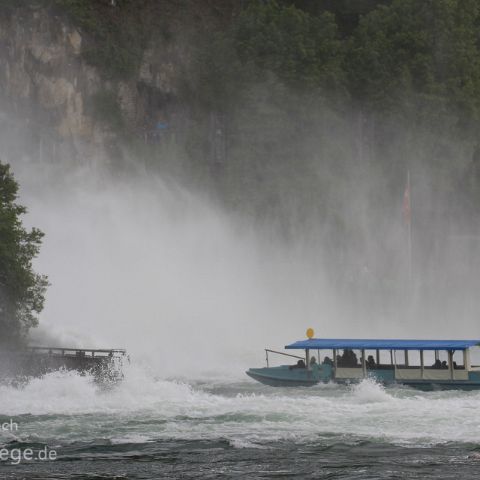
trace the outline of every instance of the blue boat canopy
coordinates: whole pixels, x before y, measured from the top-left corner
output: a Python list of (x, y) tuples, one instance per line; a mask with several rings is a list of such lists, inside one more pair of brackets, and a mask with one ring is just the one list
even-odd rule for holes
[(470, 347), (480, 345), (480, 340), (410, 340), (388, 339), (324, 339), (310, 338), (312, 339), (302, 340), (285, 346), (286, 349), (366, 349), (393, 350), (464, 350)]

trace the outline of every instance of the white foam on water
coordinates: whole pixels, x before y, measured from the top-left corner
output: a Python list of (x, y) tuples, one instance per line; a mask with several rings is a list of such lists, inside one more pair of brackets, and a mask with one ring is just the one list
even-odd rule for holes
[(387, 402), (392, 400), (392, 396), (386, 392), (385, 388), (381, 385), (371, 379), (366, 379), (360, 383), (353, 386), (352, 391), (357, 398), (359, 403)]
[(151, 440), (150, 436), (146, 435), (137, 434), (133, 434), (127, 435), (129, 434), (125, 435), (125, 436), (117, 438), (111, 438), (110, 441), (113, 445), (119, 445), (132, 443), (136, 443), (140, 444), (147, 443)]
[[(227, 439), (233, 446), (242, 447), (253, 445), (261, 446), (270, 441), (282, 440), (312, 442), (322, 438), (340, 437), (345, 441), (354, 441), (357, 437), (410, 445), (423, 445), (448, 442), (480, 442), (480, 419), (476, 413), (480, 405), (480, 392), (437, 392), (425, 393), (399, 388), (386, 389), (370, 380), (351, 386), (320, 386), (309, 389), (273, 389), (257, 387), (253, 384), (249, 393), (235, 393), (234, 386), (229, 394), (215, 394), (185, 383), (154, 378), (135, 366), (127, 370), (126, 380), (113, 389), (105, 390), (94, 383), (92, 378), (71, 372), (56, 372), (34, 380), (21, 388), (0, 386), (0, 414), (20, 418), (22, 438), (50, 438), (87, 441), (100, 438), (113, 439), (114, 443), (139, 443), (159, 439)], [(8, 441), (12, 435), (2, 434), (1, 438)]]

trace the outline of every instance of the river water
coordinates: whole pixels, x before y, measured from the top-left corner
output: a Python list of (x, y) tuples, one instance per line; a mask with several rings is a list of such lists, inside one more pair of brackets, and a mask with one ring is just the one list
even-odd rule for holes
[(22, 385), (0, 387), (0, 422), (6, 424), (0, 433), (1, 445), (10, 451), (31, 449), (35, 454), (43, 449), (56, 454), (56, 460), (23, 459), (16, 461), (14, 456), (0, 463), (0, 478), (80, 479), (231, 478), (477, 478), (480, 471), (480, 392), (423, 392), (401, 387), (385, 388), (369, 380), (353, 386), (321, 385), (311, 388), (277, 389), (260, 385), (245, 377), (225, 378), (213, 375), (194, 379), (161, 379), (139, 367), (128, 366), (124, 382), (110, 388), (100, 387), (90, 377), (71, 372), (56, 372)]

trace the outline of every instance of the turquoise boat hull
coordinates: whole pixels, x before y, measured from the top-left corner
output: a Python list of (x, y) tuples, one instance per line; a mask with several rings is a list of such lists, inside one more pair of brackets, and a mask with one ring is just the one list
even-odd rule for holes
[[(302, 368), (292, 368), (292, 366), (284, 365), (276, 367), (255, 368), (251, 368), (245, 373), (251, 378), (265, 385), (276, 387), (298, 387), (313, 386), (320, 383), (324, 383), (333, 382), (341, 384), (359, 383), (364, 378), (336, 378), (335, 373), (335, 369), (329, 365), (319, 365), (315, 364), (310, 369)], [(367, 371), (367, 377), (385, 385), (403, 385), (426, 391), (439, 390), (451, 390), (455, 389), (468, 390), (475, 390), (480, 389), (480, 372), (468, 372), (468, 379), (462, 380), (408, 380), (395, 378), (395, 373), (394, 369), (373, 369)]]
[(323, 381), (328, 382), (331, 377), (332, 372), (332, 368), (327, 365), (320, 366), (316, 365), (312, 366), (311, 369), (301, 368), (293, 368), (287, 365), (284, 365), (276, 367), (256, 368), (251, 368), (245, 373), (250, 377), (266, 385), (278, 387), (311, 386), (315, 385)]

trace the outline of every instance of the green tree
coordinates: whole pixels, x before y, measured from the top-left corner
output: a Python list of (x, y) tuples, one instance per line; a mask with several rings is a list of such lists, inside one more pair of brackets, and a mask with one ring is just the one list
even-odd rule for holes
[(317, 16), (313, 16), (292, 6), (283, 6), (274, 1), (267, 2), (254, 2), (240, 14), (234, 27), (235, 42), (238, 54), (244, 65), (252, 64), (261, 71), (271, 71), (287, 84), (294, 87), (321, 88), (331, 91), (342, 86), (342, 60), (343, 56), (341, 40), (339, 40), (334, 15), (326, 11)]
[(462, 129), (480, 120), (480, 58), (478, 25), (480, 21), (480, 7), (475, 0), (395, 0), (390, 7), (381, 6), (363, 18), (350, 41), (345, 66), (349, 76), (351, 94), (360, 102), (371, 109), (413, 111), (429, 123), (435, 116), (447, 113), (449, 117), (453, 116), (457, 126)]
[(29, 231), (22, 225), (21, 216), (26, 213), (26, 208), (16, 203), (18, 196), (18, 184), (15, 180), (9, 165), (0, 162), (0, 326), (1, 330), (0, 344), (7, 345), (18, 345), (23, 341), (30, 328), (38, 325), (38, 315), (43, 309), (45, 292), (48, 285), (47, 277), (33, 272), (32, 261), (39, 252), (43, 234), (40, 230), (34, 228)]

